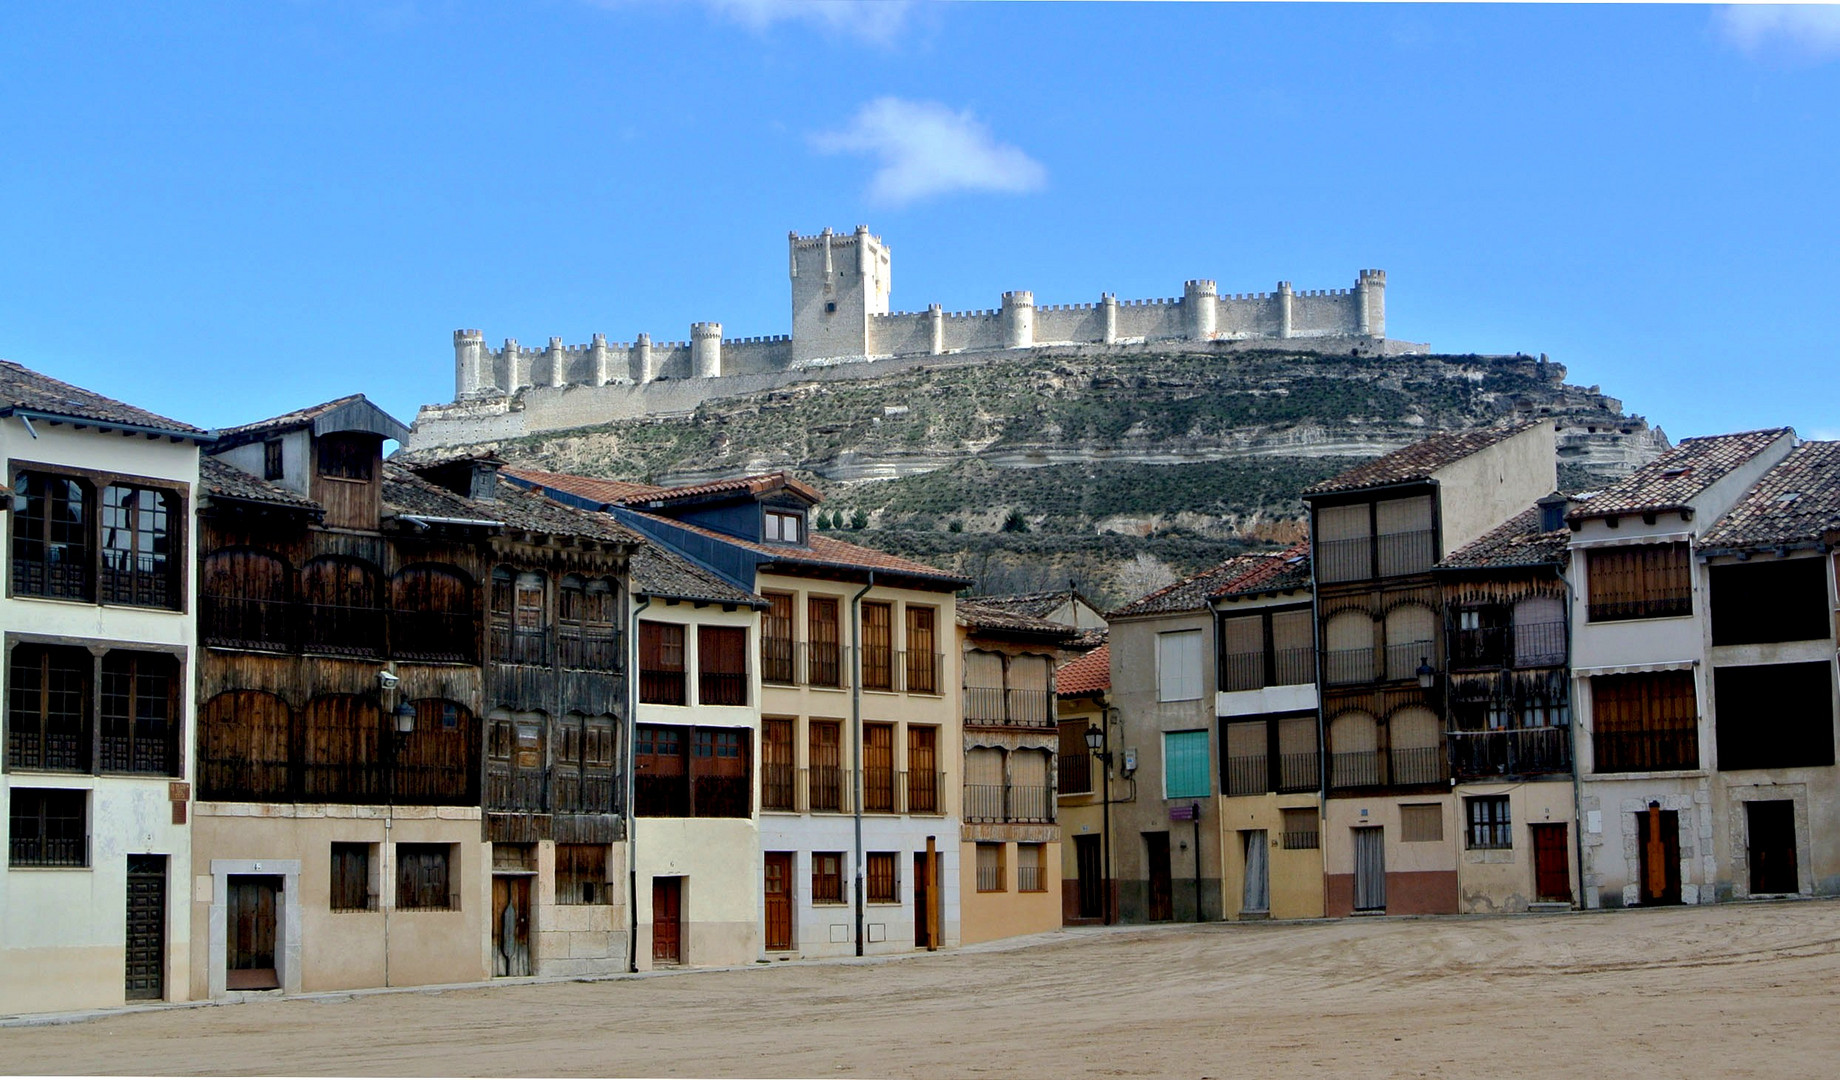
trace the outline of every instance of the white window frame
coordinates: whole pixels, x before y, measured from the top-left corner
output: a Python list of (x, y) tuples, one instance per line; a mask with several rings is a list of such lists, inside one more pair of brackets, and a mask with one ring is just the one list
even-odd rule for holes
[(1202, 631), (1198, 628), (1158, 633), (1157, 640), (1158, 701), (1163, 702), (1202, 700), (1204, 690), (1202, 669), (1203, 653)]

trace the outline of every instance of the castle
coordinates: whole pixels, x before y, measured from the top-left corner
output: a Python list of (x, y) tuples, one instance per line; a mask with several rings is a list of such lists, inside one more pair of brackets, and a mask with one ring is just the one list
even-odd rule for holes
[[(509, 338), (501, 349), (489, 349), (479, 329), (455, 331), (455, 402), (423, 407), (412, 448), (497, 439), (636, 416), (686, 411), (709, 398), (764, 389), (789, 381), (829, 377), (868, 377), (916, 363), (967, 362), (981, 354), (1028, 348), (1140, 345), (1153, 342), (1182, 347), (1255, 346), (1272, 340), (1313, 352), (1384, 354), (1426, 352), (1426, 347), (1385, 339), (1385, 271), (1361, 269), (1351, 289), (1297, 291), (1282, 280), (1274, 292), (1221, 295), (1214, 280), (1187, 280), (1180, 298), (1121, 301), (1108, 292), (1095, 303), (1037, 305), (1030, 290), (1005, 292), (997, 309), (946, 312), (937, 303), (920, 312), (891, 312), (891, 252), (881, 238), (859, 225), (852, 234), (788, 235), (788, 258), (792, 319), (788, 335), (723, 339), (721, 322), (693, 322), (688, 341), (655, 342), (645, 333), (630, 342), (610, 342), (601, 334), (578, 346), (552, 336), (546, 349), (526, 348)], [(847, 373), (824, 370), (850, 364)]]

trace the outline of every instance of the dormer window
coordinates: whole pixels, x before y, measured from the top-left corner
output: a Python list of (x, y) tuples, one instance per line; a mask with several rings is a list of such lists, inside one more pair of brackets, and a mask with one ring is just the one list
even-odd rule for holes
[(764, 537), (767, 542), (797, 544), (802, 542), (804, 531), (804, 516), (801, 512), (769, 508), (765, 512), (765, 530)]
[(279, 481), (285, 478), (283, 443), (280, 439), (275, 439), (264, 442), (264, 479), (271, 481)]

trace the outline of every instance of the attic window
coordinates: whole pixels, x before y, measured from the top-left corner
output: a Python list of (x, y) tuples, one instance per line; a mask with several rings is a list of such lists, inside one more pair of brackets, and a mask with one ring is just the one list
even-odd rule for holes
[(1802, 493), (1798, 492), (1788, 492), (1778, 497), (1776, 501), (1779, 506), (1787, 506), (1795, 502), (1800, 498)]
[(1691, 472), (1691, 467), (1678, 467), (1665, 470), (1660, 474), (1662, 479), (1676, 479), (1685, 476)]
[(265, 441), (264, 446), (264, 479), (271, 481), (283, 480), (285, 476), (283, 446), (283, 442), (278, 439)]
[(802, 542), (803, 532), (803, 515), (795, 511), (768, 509), (765, 513), (765, 526), (764, 537), (766, 542), (798, 544)]

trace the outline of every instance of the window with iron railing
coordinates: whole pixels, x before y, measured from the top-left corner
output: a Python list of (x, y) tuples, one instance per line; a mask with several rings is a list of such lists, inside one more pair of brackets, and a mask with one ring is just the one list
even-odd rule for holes
[(1688, 543), (1667, 543), (1590, 550), (1586, 551), (1587, 619), (1593, 622), (1684, 616), (1692, 614), (1692, 583)]
[(101, 557), (98, 594), (103, 603), (170, 608), (178, 607), (179, 593), (172, 555), (175, 548), (173, 521), (177, 496), (167, 492), (119, 484), (103, 487), (99, 518)]
[(88, 773), (91, 769), (92, 735), (89, 696), (94, 658), (82, 648), (21, 643), (12, 649), (8, 683), (7, 764), (10, 769)]
[(813, 812), (840, 812), (844, 809), (841, 734), (841, 725), (839, 721), (814, 719), (808, 722), (809, 742), (807, 780), (807, 804)]
[(906, 693), (934, 694), (941, 691), (940, 667), (937, 658), (935, 622), (937, 613), (935, 608), (909, 605), (904, 608), (906, 623), (906, 640), (902, 666), (904, 670)]
[(978, 892), (997, 892), (1006, 891), (1005, 869), (1003, 856), (1005, 845), (1000, 843), (978, 843), (975, 848), (976, 868), (976, 888)]
[(685, 637), (683, 625), (642, 620), (639, 624), (640, 702), (649, 704), (686, 705)]
[(369, 564), (340, 556), (322, 556), (305, 563), (300, 574), (300, 619), (303, 646), (308, 652), (363, 658), (379, 658), (384, 655), (385, 612), (381, 609), (377, 570)]
[(372, 868), (375, 858), (374, 845), (360, 842), (333, 842), (330, 849), (331, 871), (329, 906), (332, 912), (375, 911), (379, 900), (372, 883)]
[(807, 683), (816, 687), (839, 688), (845, 685), (839, 605), (839, 600), (831, 597), (807, 597), (809, 640), (803, 669)]
[(907, 797), (907, 812), (918, 814), (933, 814), (942, 812), (938, 793), (939, 779), (937, 760), (939, 728), (930, 726), (909, 725), (907, 729), (908, 746)]
[(1043, 892), (1047, 890), (1047, 882), (1045, 869), (1044, 846), (1037, 843), (1017, 843), (1017, 875), (1019, 892)]
[(1695, 769), (1699, 767), (1696, 693), (1693, 672), (1684, 670), (1601, 676), (1591, 678), (1593, 770), (1598, 773)]
[(763, 717), (761, 741), (762, 761), (762, 810), (793, 811), (794, 807), (795, 762), (793, 737), (795, 720), (789, 717)]
[(865, 723), (862, 728), (863, 744), (863, 811), (874, 813), (891, 813), (895, 811), (895, 793), (893, 749), (894, 725), (883, 723)]
[(1282, 848), (1286, 850), (1311, 850), (1320, 848), (1320, 819), (1317, 811), (1312, 808), (1287, 808), (1280, 811), (1282, 826)]
[(1093, 757), (1085, 742), (1088, 721), (1081, 720), (1059, 724), (1059, 750), (1057, 756), (1058, 778), (1058, 795), (1083, 795), (1093, 791)]
[(178, 705), (178, 662), (168, 655), (112, 649), (101, 662), (100, 719), (101, 723), (99, 771), (180, 776)]
[(87, 822), (87, 792), (82, 790), (14, 788), (9, 791), (9, 867), (81, 868), (89, 865)]
[(862, 689), (891, 691), (896, 689), (892, 621), (892, 605), (886, 602), (865, 601), (860, 606), (861, 634), (859, 663)]
[(92, 513), (89, 484), (73, 478), (34, 472), (20, 472), (14, 479), (12, 525), (12, 587), (14, 595), (85, 601), (93, 600), (94, 555), (90, 528)]
[(761, 673), (763, 682), (773, 684), (792, 684), (796, 682), (793, 607), (794, 597), (786, 594), (762, 593), (769, 602), (769, 608), (762, 614), (761, 635)]
[(1324, 679), (1329, 686), (1357, 685), (1376, 681), (1375, 650), (1370, 646), (1356, 648), (1328, 650), (1323, 655)]

